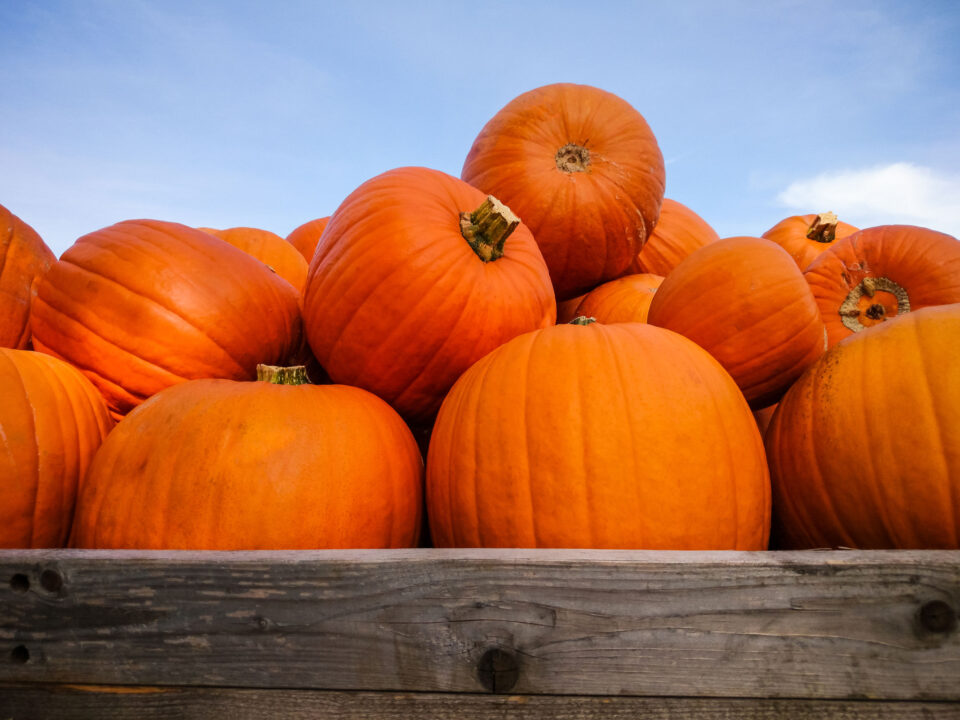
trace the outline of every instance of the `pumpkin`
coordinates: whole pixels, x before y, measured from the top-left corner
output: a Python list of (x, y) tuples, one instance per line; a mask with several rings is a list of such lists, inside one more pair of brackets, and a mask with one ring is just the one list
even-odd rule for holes
[(765, 437), (773, 485), (777, 546), (787, 548), (851, 547), (860, 548), (960, 548), (960, 353), (960, 303), (917, 310), (838, 343), (801, 377), (780, 402)]
[(595, 87), (561, 83), (528, 91), (509, 102), (481, 129), (466, 158), (461, 176), (465, 181), (493, 195), (510, 207), (532, 231), (545, 258), (558, 300), (566, 300), (625, 273), (656, 224), (664, 191), (665, 175), (662, 155), (653, 133), (642, 115), (623, 99)]
[(366, 391), (353, 387), (308, 385), (301, 368), (260, 368), (261, 383), (218, 379), (190, 381), (168, 389), (151, 398), (120, 422), (96, 455), (79, 496), (71, 546), (87, 548), (192, 549), (210, 550), (414, 547), (420, 526), (423, 466), (417, 444), (400, 417), (382, 401)]
[(769, 531), (770, 489), (762, 442), (750, 411), (735, 383), (710, 355), (677, 333), (640, 323), (582, 325), (559, 325), (521, 335), (490, 353), (461, 376), (444, 401), (431, 435), (427, 465), (427, 504), (432, 536), (436, 546), (765, 550)]
[(0, 348), (27, 348), (30, 340), (29, 316), (32, 297), (35, 292), (35, 284), (57, 259), (33, 228), (0, 204), (0, 295)]
[(298, 293), (302, 293), (307, 273), (307, 262), (298, 251), (281, 237), (269, 231), (251, 227), (235, 227), (221, 230), (210, 228), (199, 228), (214, 235), (258, 259), (294, 287)]
[(582, 301), (586, 297), (587, 293), (576, 296), (567, 300), (557, 302), (557, 324), (566, 324), (578, 317), (577, 309)]
[(709, 243), (720, 239), (715, 230), (701, 217), (687, 206), (668, 198), (664, 198), (656, 226), (639, 253), (629, 267), (629, 272), (667, 276), (680, 261), (695, 250)]
[(784, 247), (794, 259), (801, 270), (805, 270), (816, 257), (830, 247), (832, 243), (859, 231), (856, 227), (840, 221), (835, 213), (828, 212), (818, 214), (796, 215), (784, 219), (765, 232), (762, 236)]
[(429, 425), (449, 387), (472, 363), (513, 336), (554, 322), (556, 309), (547, 269), (531, 233), (505, 206), (458, 179), (428, 168), (399, 168), (373, 178), (352, 192), (334, 212), (311, 262), (304, 299), (304, 325), (313, 353), (334, 382), (362, 387), (387, 400), (408, 422)]
[(710, 243), (685, 258), (664, 281), (653, 297), (648, 314), (648, 322), (680, 333), (710, 352), (733, 377), (753, 409), (760, 409), (776, 402), (794, 380), (824, 352), (824, 330), (817, 306), (802, 273), (785, 250), (771, 241), (750, 237), (733, 237)]
[(308, 264), (311, 261), (320, 237), (330, 218), (327, 216), (312, 220), (302, 224), (296, 228), (287, 235), (286, 240), (296, 248), (304, 258)]
[(903, 225), (887, 225), (864, 229), (836, 242), (813, 261), (804, 274), (819, 307), (828, 333), (828, 342), (831, 347), (844, 338), (904, 313), (927, 306), (960, 302), (960, 242), (952, 236), (926, 228)]
[(61, 547), (66, 543), (72, 520), (77, 489), (95, 452), (112, 427), (113, 422), (101, 397), (94, 386), (76, 369), (60, 360), (38, 352), (0, 348), (0, 524), (0, 548), (44, 548)]
[(151, 220), (130, 220), (87, 234), (70, 246), (39, 283), (31, 317), (35, 348), (66, 360), (81, 369), (105, 397), (112, 413), (118, 418), (159, 390), (189, 379), (212, 377), (247, 379), (254, 378), (258, 362), (281, 363), (298, 348), (300, 340), (299, 297), (293, 288), (256, 259), (207, 233), (180, 224)]
[(578, 306), (577, 315), (592, 317), (597, 321), (604, 324), (623, 322), (646, 322), (650, 305), (657, 289), (665, 278), (651, 274), (632, 274), (610, 281), (599, 286), (586, 295)]

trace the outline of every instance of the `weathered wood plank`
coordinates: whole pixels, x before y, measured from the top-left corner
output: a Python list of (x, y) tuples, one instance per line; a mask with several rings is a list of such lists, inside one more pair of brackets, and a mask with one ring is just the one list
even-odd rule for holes
[(184, 685), (432, 692), (502, 692), (542, 694), (851, 699), (960, 700), (960, 637), (955, 616), (960, 605), (960, 552), (805, 552), (801, 553), (409, 550), (384, 552), (176, 553), (64, 551), (0, 551), (0, 649), (8, 659), (0, 665), (0, 682)]
[(0, 686), (0, 718), (7, 720), (33, 720), (40, 717), (61, 720), (159, 720), (228, 717), (232, 720), (249, 720), (268, 717), (277, 720), (304, 720), (322, 718), (329, 720), (464, 720), (507, 720), (523, 718), (531, 720), (635, 720), (785, 720), (955, 720), (960, 717), (960, 704), (887, 701), (850, 701), (636, 697), (555, 696), (389, 693), (261, 689), (89, 686), (49, 686), (47, 685)]

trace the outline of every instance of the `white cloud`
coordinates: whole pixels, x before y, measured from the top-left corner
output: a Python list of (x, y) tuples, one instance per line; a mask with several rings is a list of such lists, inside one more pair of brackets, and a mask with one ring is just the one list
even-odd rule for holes
[(884, 224), (908, 224), (919, 225), (960, 237), (960, 175), (943, 173), (927, 167), (902, 162), (865, 169), (833, 171), (793, 182), (777, 196), (777, 200), (784, 206), (806, 213), (833, 210), (843, 220), (860, 227), (867, 227)]

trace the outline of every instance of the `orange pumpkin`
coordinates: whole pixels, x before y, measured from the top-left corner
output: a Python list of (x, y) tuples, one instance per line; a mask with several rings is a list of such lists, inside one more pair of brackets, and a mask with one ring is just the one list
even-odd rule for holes
[(112, 413), (119, 417), (159, 390), (189, 379), (209, 377), (253, 378), (259, 362), (280, 363), (296, 351), (300, 341), (299, 297), (293, 288), (256, 259), (209, 234), (180, 224), (151, 220), (131, 220), (88, 234), (71, 246), (40, 282), (31, 317), (35, 348), (62, 358), (81, 369), (105, 397)]
[(928, 306), (960, 302), (960, 242), (952, 236), (922, 227), (899, 225), (888, 225), (867, 228), (836, 242), (813, 261), (804, 274), (819, 307), (826, 327), (830, 346), (855, 333), (907, 312)]
[(0, 204), (0, 295), (0, 347), (22, 349), (27, 347), (30, 340), (29, 317), (31, 301), (35, 291), (35, 284), (56, 260), (55, 255), (32, 228)]
[(824, 352), (824, 330), (817, 306), (800, 270), (783, 248), (768, 240), (750, 237), (734, 237), (713, 242), (696, 251), (683, 260), (664, 281), (653, 297), (648, 316), (649, 323), (679, 332), (710, 352), (734, 378), (752, 407), (758, 409), (776, 402), (796, 378)]
[(214, 235), (258, 259), (293, 286), (298, 293), (302, 293), (306, 278), (308, 264), (297, 249), (293, 247), (281, 237), (269, 231), (250, 227), (236, 227), (220, 230), (209, 228), (199, 228)]
[(0, 348), (0, 524), (0, 548), (42, 548), (61, 547), (66, 543), (72, 520), (77, 489), (95, 452), (114, 424), (96, 388), (79, 371), (63, 361), (41, 353)]
[(507, 104), (482, 128), (465, 161), (461, 176), (467, 182), (499, 198), (513, 210), (531, 230), (542, 251), (559, 301), (571, 298), (624, 273), (652, 231), (659, 215), (665, 180), (663, 158), (655, 138), (643, 116), (622, 98), (594, 87), (571, 84), (553, 84), (524, 93)]
[(692, 252), (709, 243), (720, 239), (715, 230), (701, 217), (685, 205), (668, 198), (664, 198), (657, 224), (644, 246), (629, 267), (629, 272), (652, 274), (667, 276), (679, 262)]
[(484, 357), (459, 379), (444, 402), (431, 435), (427, 465), (428, 518), (436, 546), (765, 550), (769, 530), (770, 488), (761, 438), (744, 398), (727, 373), (704, 350), (673, 332), (640, 323), (592, 324), (558, 325), (519, 336)]
[(297, 227), (287, 235), (286, 240), (295, 247), (309, 264), (312, 258), (320, 238), (330, 218), (326, 216), (309, 221)]
[(114, 430), (94, 459), (79, 497), (71, 546), (89, 548), (197, 549), (210, 550), (414, 547), (420, 526), (423, 466), (417, 443), (399, 416), (377, 397), (356, 387), (307, 385), (301, 370), (263, 368), (260, 375), (269, 382), (197, 380), (162, 391), (131, 413)]
[(420, 425), (430, 423), (450, 385), (475, 361), (513, 336), (555, 322), (556, 307), (546, 266), (531, 234), (503, 205), (456, 178), (427, 168), (402, 168), (379, 175), (357, 188), (334, 212), (311, 263), (304, 299), (304, 323), (311, 349), (333, 381), (366, 388), (389, 402), (409, 421)]
[(838, 343), (801, 377), (780, 402), (765, 437), (773, 485), (777, 546), (786, 548), (845, 547), (868, 548), (960, 548), (960, 353), (960, 303), (917, 310)]
[(650, 305), (656, 291), (663, 282), (663, 277), (651, 274), (632, 274), (602, 284), (586, 295), (577, 308), (576, 314), (594, 318), (598, 322), (605, 324), (624, 322), (646, 322)]
[(791, 216), (781, 221), (765, 232), (762, 237), (781, 245), (794, 259), (800, 269), (804, 271), (817, 256), (828, 249), (834, 242), (859, 231), (856, 227), (840, 221), (833, 212)]

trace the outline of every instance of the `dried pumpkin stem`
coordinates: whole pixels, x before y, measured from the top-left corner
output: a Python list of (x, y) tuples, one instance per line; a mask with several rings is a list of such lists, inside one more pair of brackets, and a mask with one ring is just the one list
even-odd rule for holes
[(573, 325), (585, 326), (591, 324), (596, 323), (596, 318), (584, 316), (580, 315), (567, 323)]
[(805, 237), (811, 240), (822, 243), (828, 243), (833, 242), (836, 236), (836, 230), (839, 221), (837, 215), (832, 212), (826, 212), (817, 215), (809, 227)]
[(854, 332), (858, 332), (866, 327), (860, 319), (862, 315), (873, 321), (878, 321), (886, 318), (886, 309), (882, 303), (877, 302), (869, 305), (866, 309), (862, 309), (860, 301), (862, 297), (873, 298), (878, 291), (890, 293), (897, 299), (897, 316), (911, 311), (910, 301), (907, 292), (903, 287), (886, 277), (866, 277), (853, 288), (839, 308), (839, 314), (845, 327)]
[(489, 262), (502, 257), (505, 241), (520, 223), (520, 219), (505, 205), (489, 194), (482, 204), (473, 213), (460, 213), (460, 227), (462, 236), (483, 262)]
[(288, 367), (257, 364), (257, 380), (267, 382), (274, 384), (289, 385), (300, 385), (309, 384), (309, 379), (306, 371), (306, 367), (301, 365)]

